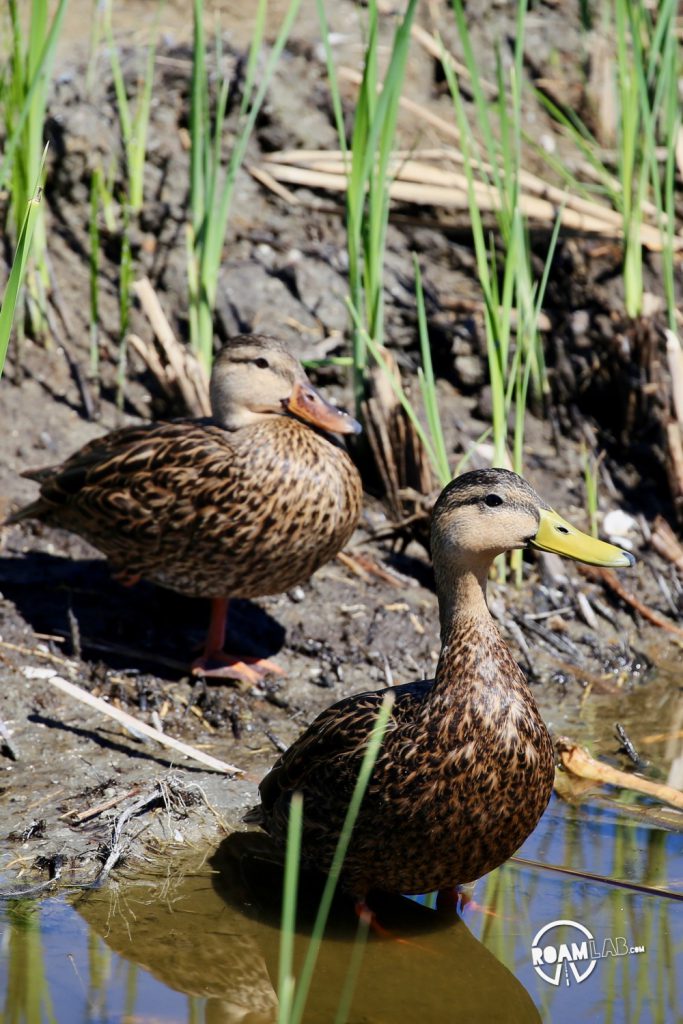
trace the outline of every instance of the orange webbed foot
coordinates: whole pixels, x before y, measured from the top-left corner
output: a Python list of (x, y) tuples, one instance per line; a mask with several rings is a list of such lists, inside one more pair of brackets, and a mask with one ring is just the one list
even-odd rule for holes
[(210, 653), (206, 653), (192, 663), (191, 670), (193, 675), (199, 675), (211, 678), (223, 678), (232, 679), (252, 685), (256, 684), (269, 674), (282, 676), (286, 673), (274, 662), (267, 659), (263, 659), (232, 655), (222, 651), (215, 651)]

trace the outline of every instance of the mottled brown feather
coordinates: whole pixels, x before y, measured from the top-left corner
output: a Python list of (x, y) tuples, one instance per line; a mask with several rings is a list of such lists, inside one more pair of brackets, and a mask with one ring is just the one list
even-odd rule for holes
[[(413, 893), (448, 888), (476, 878), (499, 865), (515, 851), (534, 828), (549, 801), (554, 773), (552, 744), (528, 685), (486, 608), (482, 590), (490, 557), (485, 554), (475, 580), (457, 559), (458, 545), (449, 543), (459, 521), (462, 536), (467, 536), (462, 509), (478, 503), (493, 483), (504, 487), (522, 535), (544, 504), (520, 478), (497, 473), (467, 474), (457, 492), (444, 492), (435, 513), (434, 556), (442, 615), (443, 646), (434, 682), (424, 680), (392, 688), (395, 703), (354, 831), (344, 866), (344, 886), (360, 899), (371, 889)], [(370, 734), (387, 689), (348, 697), (324, 711), (277, 762), (260, 785), (260, 822), (272, 836), (285, 843), (290, 797), (298, 790), (304, 797), (302, 859), (307, 866), (325, 869), (329, 866)], [(479, 511), (474, 535), (486, 551), (486, 509)], [(512, 533), (498, 546), (517, 546)]]
[[(228, 373), (241, 372), (242, 363), (254, 362), (254, 351), (279, 360), (277, 372), (271, 372), (275, 397), (271, 407), (230, 430), (216, 420), (182, 420), (120, 429), (89, 443), (60, 466), (27, 473), (41, 484), (40, 498), (11, 517), (10, 522), (31, 518), (78, 533), (106, 555), (115, 571), (141, 577), (190, 596), (214, 598), (275, 594), (302, 582), (343, 547), (359, 520), (362, 492), (359, 475), (345, 449), (334, 438), (282, 410), (278, 380), (282, 379), (282, 395), (286, 398), (294, 380), (307, 381), (302, 369), (278, 342), (249, 336), (232, 343)], [(218, 368), (226, 372), (226, 359)]]

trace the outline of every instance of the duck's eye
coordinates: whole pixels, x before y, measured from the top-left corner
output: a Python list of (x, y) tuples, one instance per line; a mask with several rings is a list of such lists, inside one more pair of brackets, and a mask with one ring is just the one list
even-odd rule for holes
[(254, 365), (260, 368), (269, 368), (269, 363), (267, 359), (263, 357), (259, 357), (254, 360)]
[(484, 500), (486, 505), (490, 507), (494, 507), (499, 506), (503, 504), (503, 498), (497, 494), (493, 493), (486, 496)]

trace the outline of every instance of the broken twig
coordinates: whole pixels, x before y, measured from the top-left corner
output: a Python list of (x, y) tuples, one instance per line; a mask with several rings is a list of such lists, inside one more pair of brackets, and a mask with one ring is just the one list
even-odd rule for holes
[(55, 674), (45, 680), (56, 688), (105, 715), (117, 721), (126, 728), (155, 740), (162, 746), (175, 750), (213, 770), (228, 774), (244, 774), (240, 768), (204, 753), (193, 746), (172, 738), (131, 715), (114, 707), (80, 687)]
[(582, 778), (603, 784), (612, 785), (649, 795), (683, 811), (683, 792), (665, 784), (651, 781), (640, 776), (622, 771), (595, 759), (584, 749), (566, 737), (559, 737), (556, 741), (555, 745), (565, 769)]

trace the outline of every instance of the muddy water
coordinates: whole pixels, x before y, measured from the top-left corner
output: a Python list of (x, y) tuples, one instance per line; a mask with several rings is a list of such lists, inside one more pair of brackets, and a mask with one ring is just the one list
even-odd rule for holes
[[(478, 882), (462, 915), (405, 899), (390, 900), (376, 908), (390, 937), (371, 936), (364, 950), (347, 1019), (358, 1024), (441, 1024), (445, 1022), (675, 1022), (683, 1012), (683, 834), (672, 828), (676, 816), (632, 795), (574, 791), (553, 800), (539, 827), (515, 860)], [(199, 865), (159, 864), (147, 878), (119, 879), (102, 892), (64, 897), (39, 904), (16, 901), (2, 908), (0, 963), (3, 1021), (112, 1022), (178, 1022), (214, 1024), (241, 1021), (258, 1024), (277, 1020), (279, 878), (258, 837), (231, 837)], [(592, 740), (602, 752), (617, 751), (609, 738), (615, 718), (623, 723), (638, 747), (667, 779), (680, 784), (682, 699), (676, 679), (664, 675), (621, 696), (593, 696), (562, 721), (556, 711), (554, 729)], [(357, 933), (353, 909), (341, 901), (335, 906), (329, 934), (321, 950), (305, 1021), (332, 1024), (347, 983)], [(317, 899), (312, 882), (304, 879), (296, 957), (302, 959)], [(610, 880), (624, 880), (631, 888), (616, 887)]]

